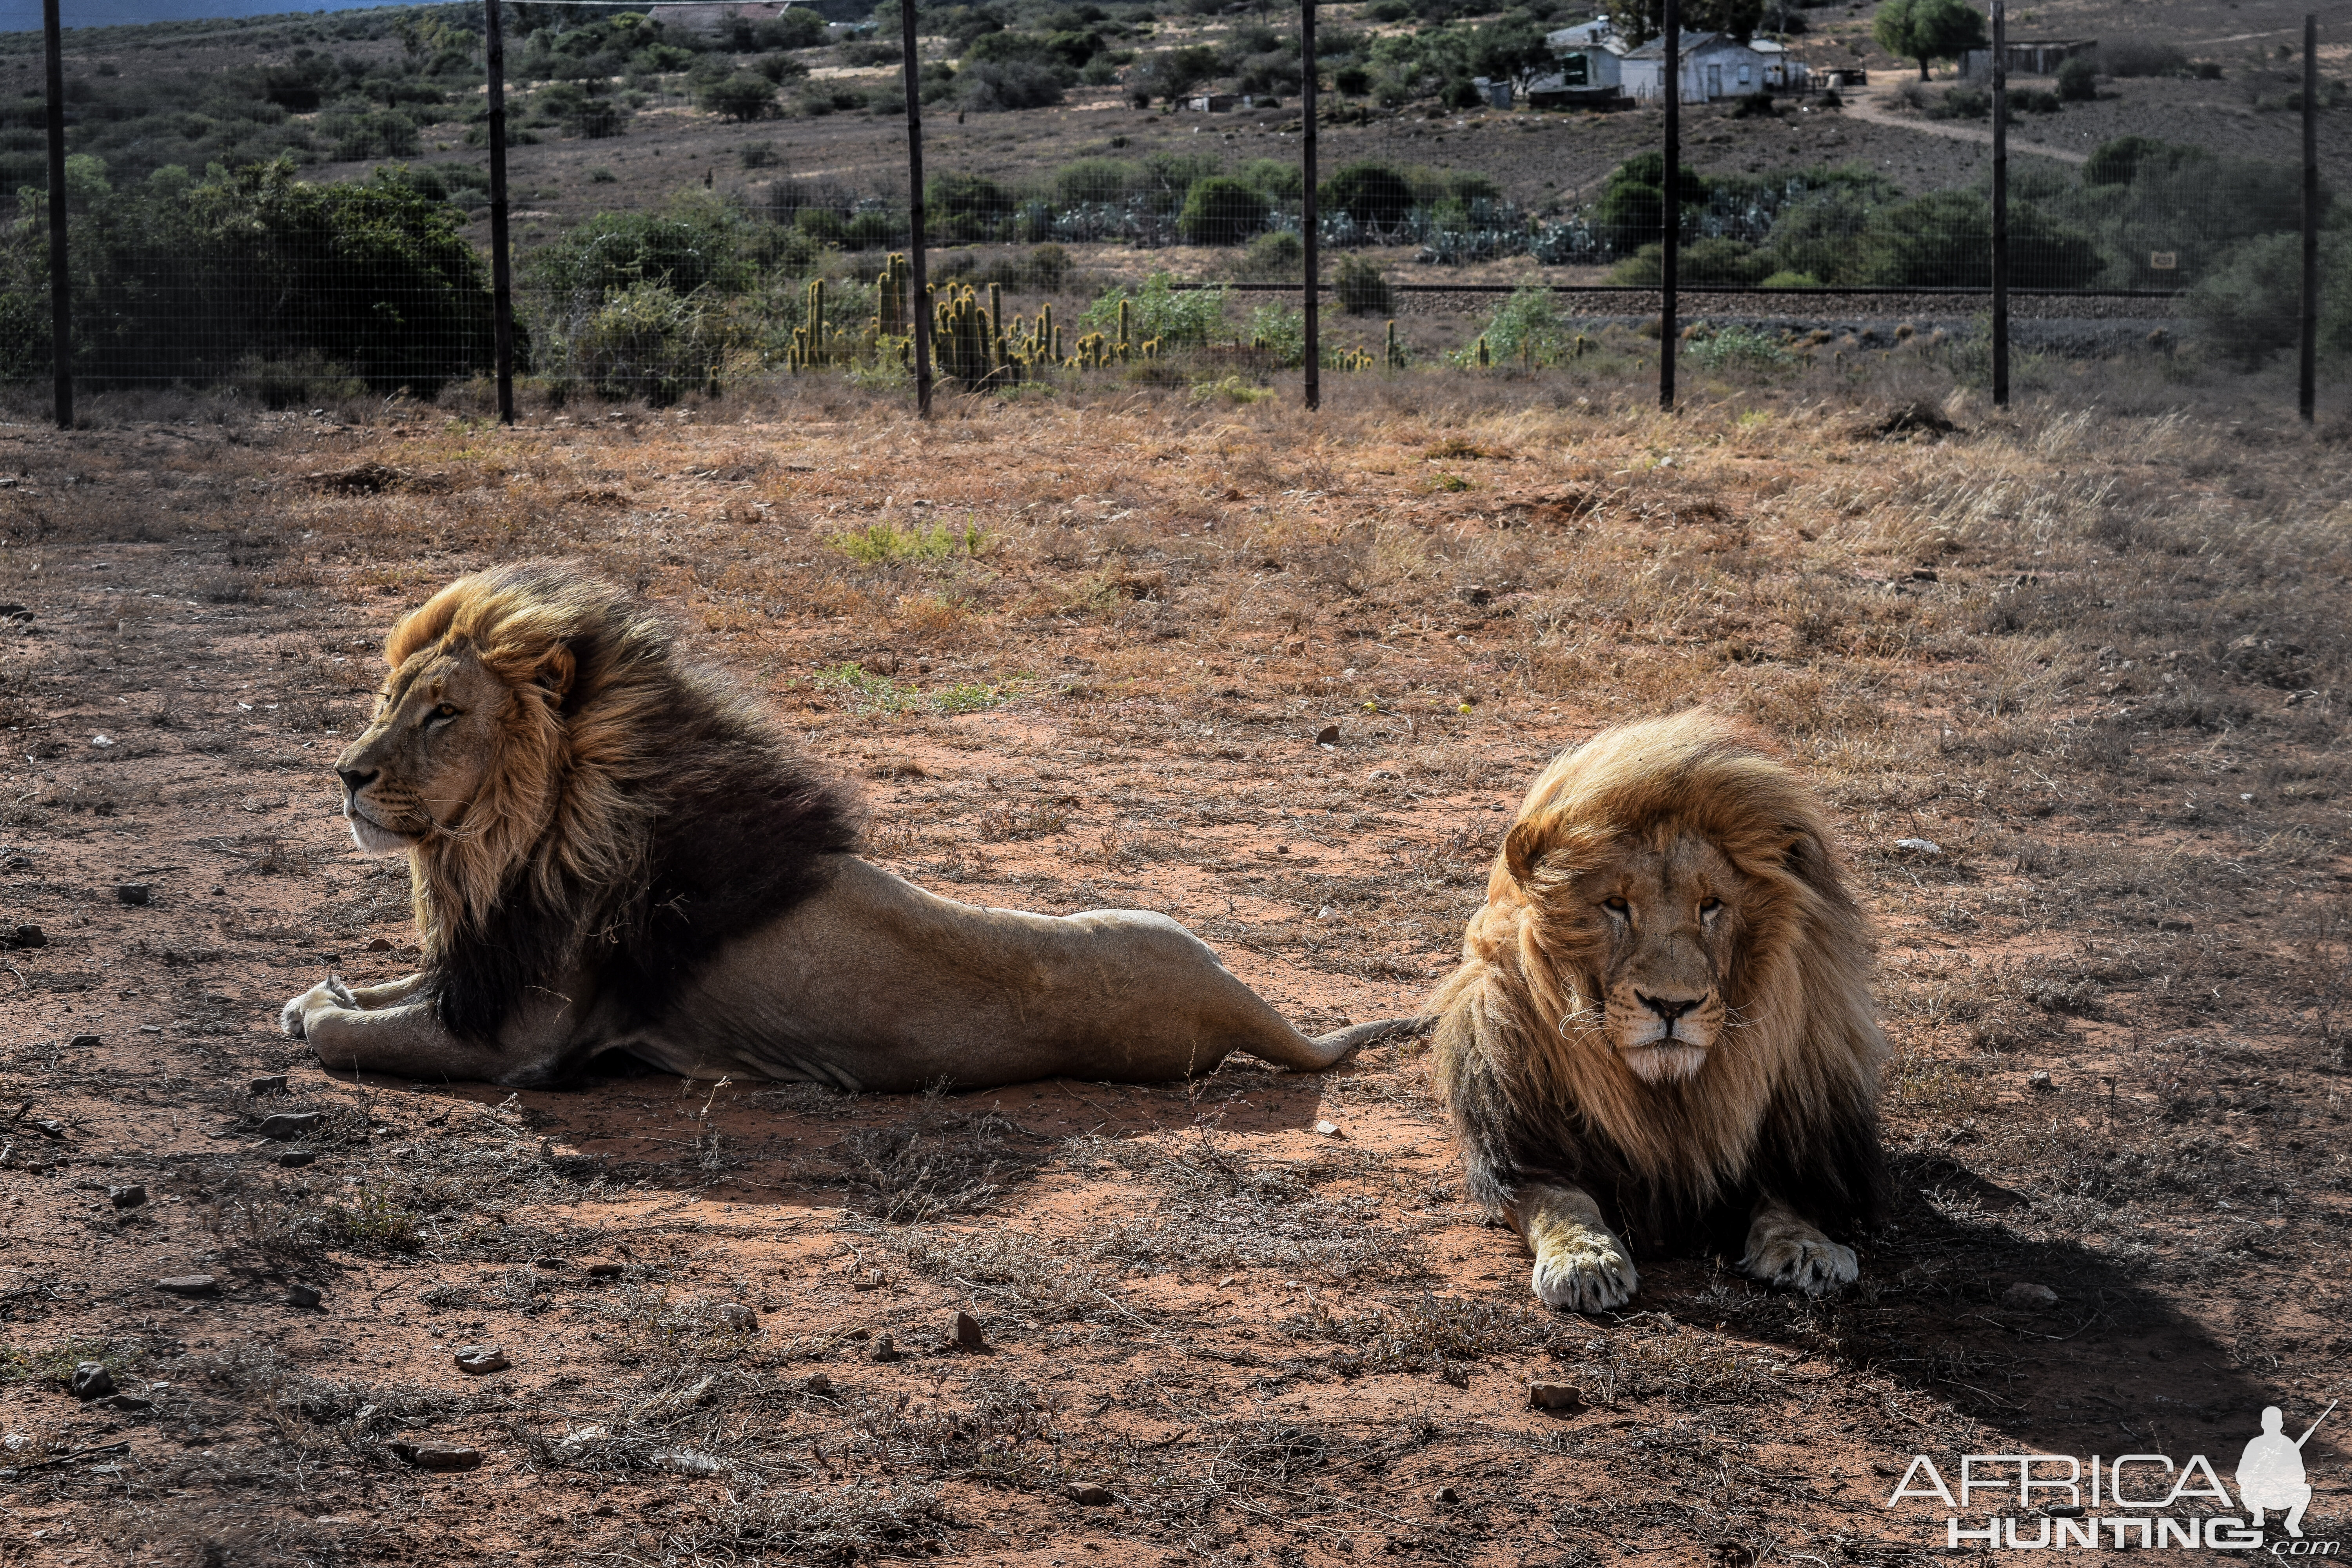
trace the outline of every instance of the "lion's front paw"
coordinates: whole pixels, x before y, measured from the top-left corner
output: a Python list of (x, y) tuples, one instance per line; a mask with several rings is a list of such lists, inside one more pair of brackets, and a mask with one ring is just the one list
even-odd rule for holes
[(1853, 1281), (1858, 1276), (1858, 1262), (1853, 1249), (1834, 1242), (1814, 1231), (1789, 1229), (1751, 1237), (1748, 1253), (1739, 1266), (1754, 1279), (1814, 1295)]
[(281, 1008), (279, 1018), (281, 1031), (292, 1039), (307, 1038), (310, 1020), (323, 1012), (337, 1009), (356, 1010), (359, 1005), (354, 995), (339, 977), (331, 975), (324, 981), (289, 1001)]
[(1638, 1275), (1633, 1262), (1612, 1235), (1586, 1232), (1539, 1252), (1531, 1279), (1535, 1293), (1547, 1307), (1587, 1313), (1612, 1310), (1628, 1300), (1639, 1288)]

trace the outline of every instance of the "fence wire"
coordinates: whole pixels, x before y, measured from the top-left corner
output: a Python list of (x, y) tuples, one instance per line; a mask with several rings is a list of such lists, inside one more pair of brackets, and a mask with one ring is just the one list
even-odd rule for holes
[[(904, 109), (895, 41), (809, 7), (688, 27), (613, 6), (521, 4), (508, 6), (509, 142), (632, 149), (722, 123), (740, 133), (702, 181), (558, 225), (518, 224), (516, 369), (550, 395), (667, 400), (757, 377), (836, 370), (888, 379), (903, 373), (913, 311), (932, 316), (943, 376), (979, 385), (1175, 356), (1265, 369), (1300, 362), (1301, 302), (1246, 290), (1299, 283), (1307, 203), (1297, 158), (1296, 31), (1253, 19), (1224, 24), (1223, 56), (1147, 47), (1136, 28), (1108, 18), (1063, 28), (972, 25), (960, 10), (919, 74), (935, 123), (1115, 93), (1150, 114), (1231, 126), (1223, 88), (1272, 134), (1193, 137), (1202, 148), (1110, 144), (1054, 161), (982, 157), (977, 137), (936, 153), (920, 193), (871, 162), (825, 173), (795, 167), (796, 132)], [(494, 324), (480, 220), (488, 205), (479, 7), (445, 7), (68, 32), (67, 71), (72, 374), (85, 388), (228, 385), (276, 405), (363, 390), (429, 396), (492, 372)], [(1815, 290), (1987, 290), (1992, 284), (1988, 185), (1916, 190), (1869, 166), (1801, 160), (1706, 175), (1685, 164), (1669, 213), (1664, 156), (1654, 149), (1594, 163), (1581, 181), (1531, 198), (1486, 171), (1327, 156), (1317, 201), (1330, 366), (1392, 367), (1411, 357), (1391, 324), (1402, 288), (1495, 278), (1549, 289), (1656, 288), (1671, 226), (1685, 289), (1752, 292), (1757, 316), (1798, 315)], [(2301, 172), (2294, 164), (2124, 135), (2075, 166), (2011, 162), (2009, 284), (2021, 293), (2187, 293), (2221, 355), (2251, 365), (2294, 342)], [(0, 177), (16, 209), (0, 231), (0, 383), (50, 375), (47, 186), (37, 37), (1, 37)], [(1429, 112), (1509, 126), (1557, 113), (1444, 73), (1508, 53), (1476, 25), (1450, 65), (1440, 26), (1414, 57), (1339, 28), (1321, 47), (1332, 122)], [(1780, 89), (1685, 108), (1685, 121), (1717, 135), (1760, 135), (1843, 110), (1827, 77), (1780, 66)], [(1908, 87), (1881, 103), (1928, 124), (1980, 124), (1992, 104), (1980, 82)], [(901, 258), (918, 198), (929, 237), (930, 299), (912, 300)], [(2009, 100), (2020, 138), (2060, 108), (2050, 89), (2023, 86)], [(2330, 225), (2325, 274), (2352, 279), (2352, 230)], [(2352, 317), (2337, 303), (2328, 319), (2352, 352)]]

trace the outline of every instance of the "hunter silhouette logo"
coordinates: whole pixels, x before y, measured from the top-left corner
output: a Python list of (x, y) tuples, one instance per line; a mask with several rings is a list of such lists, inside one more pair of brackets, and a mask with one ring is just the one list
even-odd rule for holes
[[(2259, 1433), (2246, 1443), (2234, 1474), (2239, 1495), (2233, 1500), (2208, 1457), (2198, 1453), (2180, 1465), (2162, 1454), (2137, 1453), (2107, 1458), (2042, 1454), (1973, 1454), (1960, 1456), (1954, 1489), (1927, 1455), (1916, 1455), (1885, 1506), (1891, 1511), (1908, 1500), (1934, 1500), (1951, 1511), (1945, 1520), (1947, 1549), (1980, 1544), (1988, 1549), (2031, 1550), (2049, 1548), (2252, 1551), (2263, 1546), (2266, 1514), (2277, 1512), (2287, 1538), (2271, 1544), (2273, 1556), (2336, 1556), (2340, 1542), (2305, 1540), (2301, 1522), (2315, 1492), (2305, 1475), (2305, 1446), (2336, 1407), (2333, 1401), (2298, 1438), (2285, 1436), (2284, 1411), (2273, 1405), (2261, 1411)], [(1969, 1528), (1963, 1517), (1988, 1492), (2017, 1513), (1984, 1513), (1982, 1528)], [(2177, 1506), (2215, 1507), (2244, 1513), (2174, 1514)], [(2021, 1537), (2021, 1524), (2035, 1533)]]
[(2291, 1537), (2302, 1538), (2301, 1520), (2314, 1492), (2305, 1479), (2302, 1448), (2336, 1405), (2334, 1400), (2301, 1437), (2290, 1442), (2283, 1436), (2283, 1411), (2277, 1406), (2266, 1407), (2262, 1414), (2262, 1433), (2247, 1444), (2235, 1473), (2242, 1505), (2250, 1510), (2252, 1526), (2263, 1527), (2265, 1510), (2285, 1509), (2284, 1527)]

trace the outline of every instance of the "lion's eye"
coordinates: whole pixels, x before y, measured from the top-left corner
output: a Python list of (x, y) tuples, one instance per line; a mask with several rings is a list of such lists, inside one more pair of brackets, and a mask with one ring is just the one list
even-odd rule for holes
[(1723, 908), (1721, 900), (1710, 897), (1701, 901), (1699, 907), (1701, 914), (1711, 914)]
[(457, 717), (460, 710), (450, 704), (445, 702), (436, 706), (429, 717), (437, 720), (444, 720)]
[(1630, 908), (1628, 901), (1622, 896), (1612, 896), (1603, 900), (1603, 907), (1613, 913), (1626, 913)]

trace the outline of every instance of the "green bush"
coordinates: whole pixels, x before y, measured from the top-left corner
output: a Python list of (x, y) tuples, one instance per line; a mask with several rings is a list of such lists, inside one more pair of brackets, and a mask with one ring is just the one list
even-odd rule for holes
[(1265, 197), (1238, 178), (1213, 176), (1195, 183), (1188, 193), (1178, 225), (1185, 242), (1196, 245), (1237, 245), (1265, 228), (1270, 210)]
[(987, 176), (961, 172), (935, 174), (926, 183), (925, 202), (929, 242), (944, 245), (970, 244), (999, 237), (1012, 219), (1016, 205), (1011, 191)]
[(1392, 289), (1376, 264), (1366, 258), (1350, 256), (1342, 258), (1335, 274), (1333, 290), (1342, 308), (1348, 314), (1387, 316), (1394, 311)]
[(1250, 241), (1245, 251), (1244, 266), (1246, 272), (1276, 280), (1297, 279), (1299, 276), (1304, 258), (1304, 241), (1299, 234), (1286, 230), (1271, 230), (1259, 235)]
[(2077, 58), (2062, 62), (2055, 78), (2057, 95), (2062, 101), (2093, 101), (2096, 96), (2096, 69), (2088, 59)]
[[(1664, 186), (1665, 165), (1661, 153), (1642, 153), (1620, 164), (1609, 174), (1595, 207), (1595, 226), (1620, 251), (1633, 251), (1662, 239), (1664, 229)], [(1678, 205), (1685, 211), (1706, 205), (1707, 184), (1696, 171), (1684, 164), (1677, 185)]]
[(723, 310), (711, 296), (682, 294), (661, 282), (645, 281), (623, 289), (551, 331), (543, 371), (558, 395), (574, 387), (585, 387), (610, 400), (642, 398), (658, 406), (673, 403), (688, 390), (714, 394), (720, 389), (721, 371), (734, 336)]
[[(2222, 359), (2242, 369), (2253, 370), (2278, 353), (2296, 347), (2300, 333), (2301, 244), (2299, 234), (2279, 233), (2249, 240), (2231, 250), (2192, 289), (2189, 309), (2203, 327), (2203, 338)], [(2338, 226), (2323, 234), (2321, 247), (2319, 346), (2332, 359), (2352, 354), (2352, 232)]]
[[(304, 360), (360, 379), (371, 389), (435, 395), (446, 381), (487, 371), (491, 358), (492, 321), (487, 267), (457, 226), (457, 214), (396, 168), (364, 183), (315, 184), (297, 180), (291, 159), (190, 181), (184, 171), (168, 168), (125, 190), (109, 184), (102, 159), (78, 153), (69, 175), (85, 212), (71, 228), (76, 372), (89, 385), (104, 385), (120, 377), (220, 383), (261, 362)], [(40, 300), (37, 355), (47, 362), (45, 247), (25, 227), (0, 239), (0, 296)], [(21, 324), (0, 320), (0, 354), (21, 361), (28, 352)]]
[(1054, 187), (1058, 199), (1065, 205), (1118, 203), (1146, 182), (1142, 166), (1127, 161), (1106, 157), (1087, 157), (1062, 165), (1054, 175)]
[[(1687, 242), (1680, 247), (1677, 259), (1677, 286), (1695, 287), (1756, 284), (1771, 270), (1770, 255), (1731, 238), (1716, 237)], [(1663, 283), (1663, 241), (1643, 246), (1633, 256), (1618, 264), (1611, 273), (1612, 282), (1653, 286)]]
[[(1486, 342), (1491, 359), (1497, 364), (1517, 361), (1524, 350), (1536, 364), (1549, 364), (1560, 359), (1573, 335), (1551, 289), (1538, 286), (1518, 289), (1490, 317), (1480, 336)], [(1475, 363), (1475, 342), (1454, 356), (1459, 363)]]
[(1170, 347), (1204, 344), (1223, 322), (1225, 296), (1223, 288), (1174, 290), (1171, 274), (1155, 271), (1132, 295), (1124, 288), (1114, 289), (1097, 299), (1081, 316), (1078, 331), (1117, 332), (1119, 301), (1129, 300), (1132, 330), (1137, 340), (1157, 339)]
[[(1938, 191), (1874, 212), (1863, 243), (1868, 283), (1883, 286), (1986, 288), (1990, 285), (1990, 216), (1989, 201), (1980, 191)], [(2069, 289), (2095, 286), (2106, 264), (2090, 236), (2063, 224), (2034, 206), (2012, 203), (2009, 225), (2010, 282), (2017, 288)]]
[(1319, 206), (1324, 213), (1346, 215), (1360, 225), (1392, 227), (1403, 222), (1416, 205), (1412, 186), (1406, 176), (1388, 164), (1367, 161), (1346, 165), (1323, 183), (1318, 191)]
[(736, 73), (702, 86), (696, 96), (699, 107), (738, 121), (748, 122), (766, 118), (775, 108), (776, 83), (762, 76), (750, 73)]

